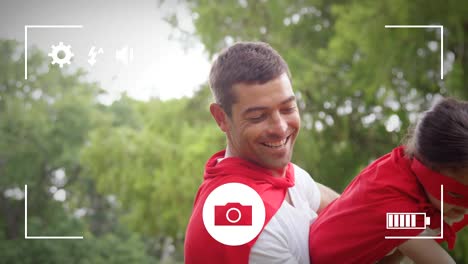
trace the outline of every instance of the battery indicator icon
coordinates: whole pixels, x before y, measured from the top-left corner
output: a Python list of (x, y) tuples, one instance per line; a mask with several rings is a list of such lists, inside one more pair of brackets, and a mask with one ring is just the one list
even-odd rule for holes
[(426, 229), (426, 226), (430, 225), (430, 217), (426, 217), (426, 213), (387, 213), (387, 229)]

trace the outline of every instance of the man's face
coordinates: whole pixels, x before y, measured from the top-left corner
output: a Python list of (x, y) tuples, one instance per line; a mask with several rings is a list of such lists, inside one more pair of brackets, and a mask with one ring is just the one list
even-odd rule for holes
[(235, 156), (257, 163), (259, 165), (269, 169), (282, 169), (289, 163), (292, 155), (294, 143), (300, 128), (300, 118), (295, 98), (289, 78), (285, 73), (275, 79), (263, 84), (237, 84), (233, 86), (233, 92), (237, 98), (237, 103), (232, 105), (232, 117), (226, 119), (229, 154)]

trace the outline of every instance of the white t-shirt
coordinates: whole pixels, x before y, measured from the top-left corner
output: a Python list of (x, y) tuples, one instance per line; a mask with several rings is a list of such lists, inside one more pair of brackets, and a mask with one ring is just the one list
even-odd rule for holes
[(285, 200), (270, 221), (266, 226), (253, 246), (250, 253), (249, 260), (249, 264), (309, 264), (309, 227), (317, 216), (316, 212), (320, 204), (320, 192), (317, 185), (308, 173), (294, 164), (295, 178), (295, 185), (288, 190), (293, 206)]

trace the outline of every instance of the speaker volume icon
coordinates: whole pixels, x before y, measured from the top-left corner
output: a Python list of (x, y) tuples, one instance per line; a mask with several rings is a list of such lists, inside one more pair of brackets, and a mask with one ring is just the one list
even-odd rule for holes
[(116, 60), (121, 62), (126, 65), (127, 65), (132, 62), (134, 57), (133, 54), (133, 48), (129, 48), (128, 46), (124, 46), (123, 48), (116, 50), (115, 55)]

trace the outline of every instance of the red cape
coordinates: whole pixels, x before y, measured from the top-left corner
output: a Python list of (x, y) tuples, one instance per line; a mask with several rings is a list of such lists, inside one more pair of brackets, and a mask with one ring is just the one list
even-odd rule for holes
[[(411, 170), (411, 161), (404, 156), (404, 147), (398, 147), (388, 154), (375, 161), (357, 176), (344, 191), (342, 195), (326, 208), (312, 225), (309, 234), (309, 246), (311, 263), (357, 263), (364, 264), (377, 262), (393, 249), (406, 241), (405, 239), (385, 239), (385, 236), (416, 236), (424, 230), (418, 229), (402, 230), (386, 229), (386, 213), (399, 212), (425, 212), (431, 219), (430, 229), (440, 228), (440, 212), (428, 200), (422, 186), (418, 181), (415, 172)], [(463, 221), (455, 224), (451, 227), (444, 223), (444, 238), (452, 248), (456, 232), (468, 224), (468, 214)]]
[(205, 168), (204, 180), (199, 189), (195, 199), (193, 211), (186, 232), (184, 248), (185, 264), (207, 264), (211, 263), (238, 264), (248, 263), (250, 251), (258, 237), (245, 244), (238, 246), (227, 246), (213, 239), (204, 226), (202, 216), (203, 206), (206, 199), (211, 192), (219, 186), (228, 183), (242, 183), (254, 189), (259, 194), (263, 201), (266, 209), (264, 228), (269, 221), (280, 207), (285, 197), (287, 188), (294, 186), (294, 169), (291, 163), (287, 165), (285, 177), (280, 178), (272, 176), (271, 171), (243, 159), (234, 157), (227, 158), (218, 163), (217, 160), (225, 157), (225, 151), (221, 151), (213, 155), (208, 161)]

